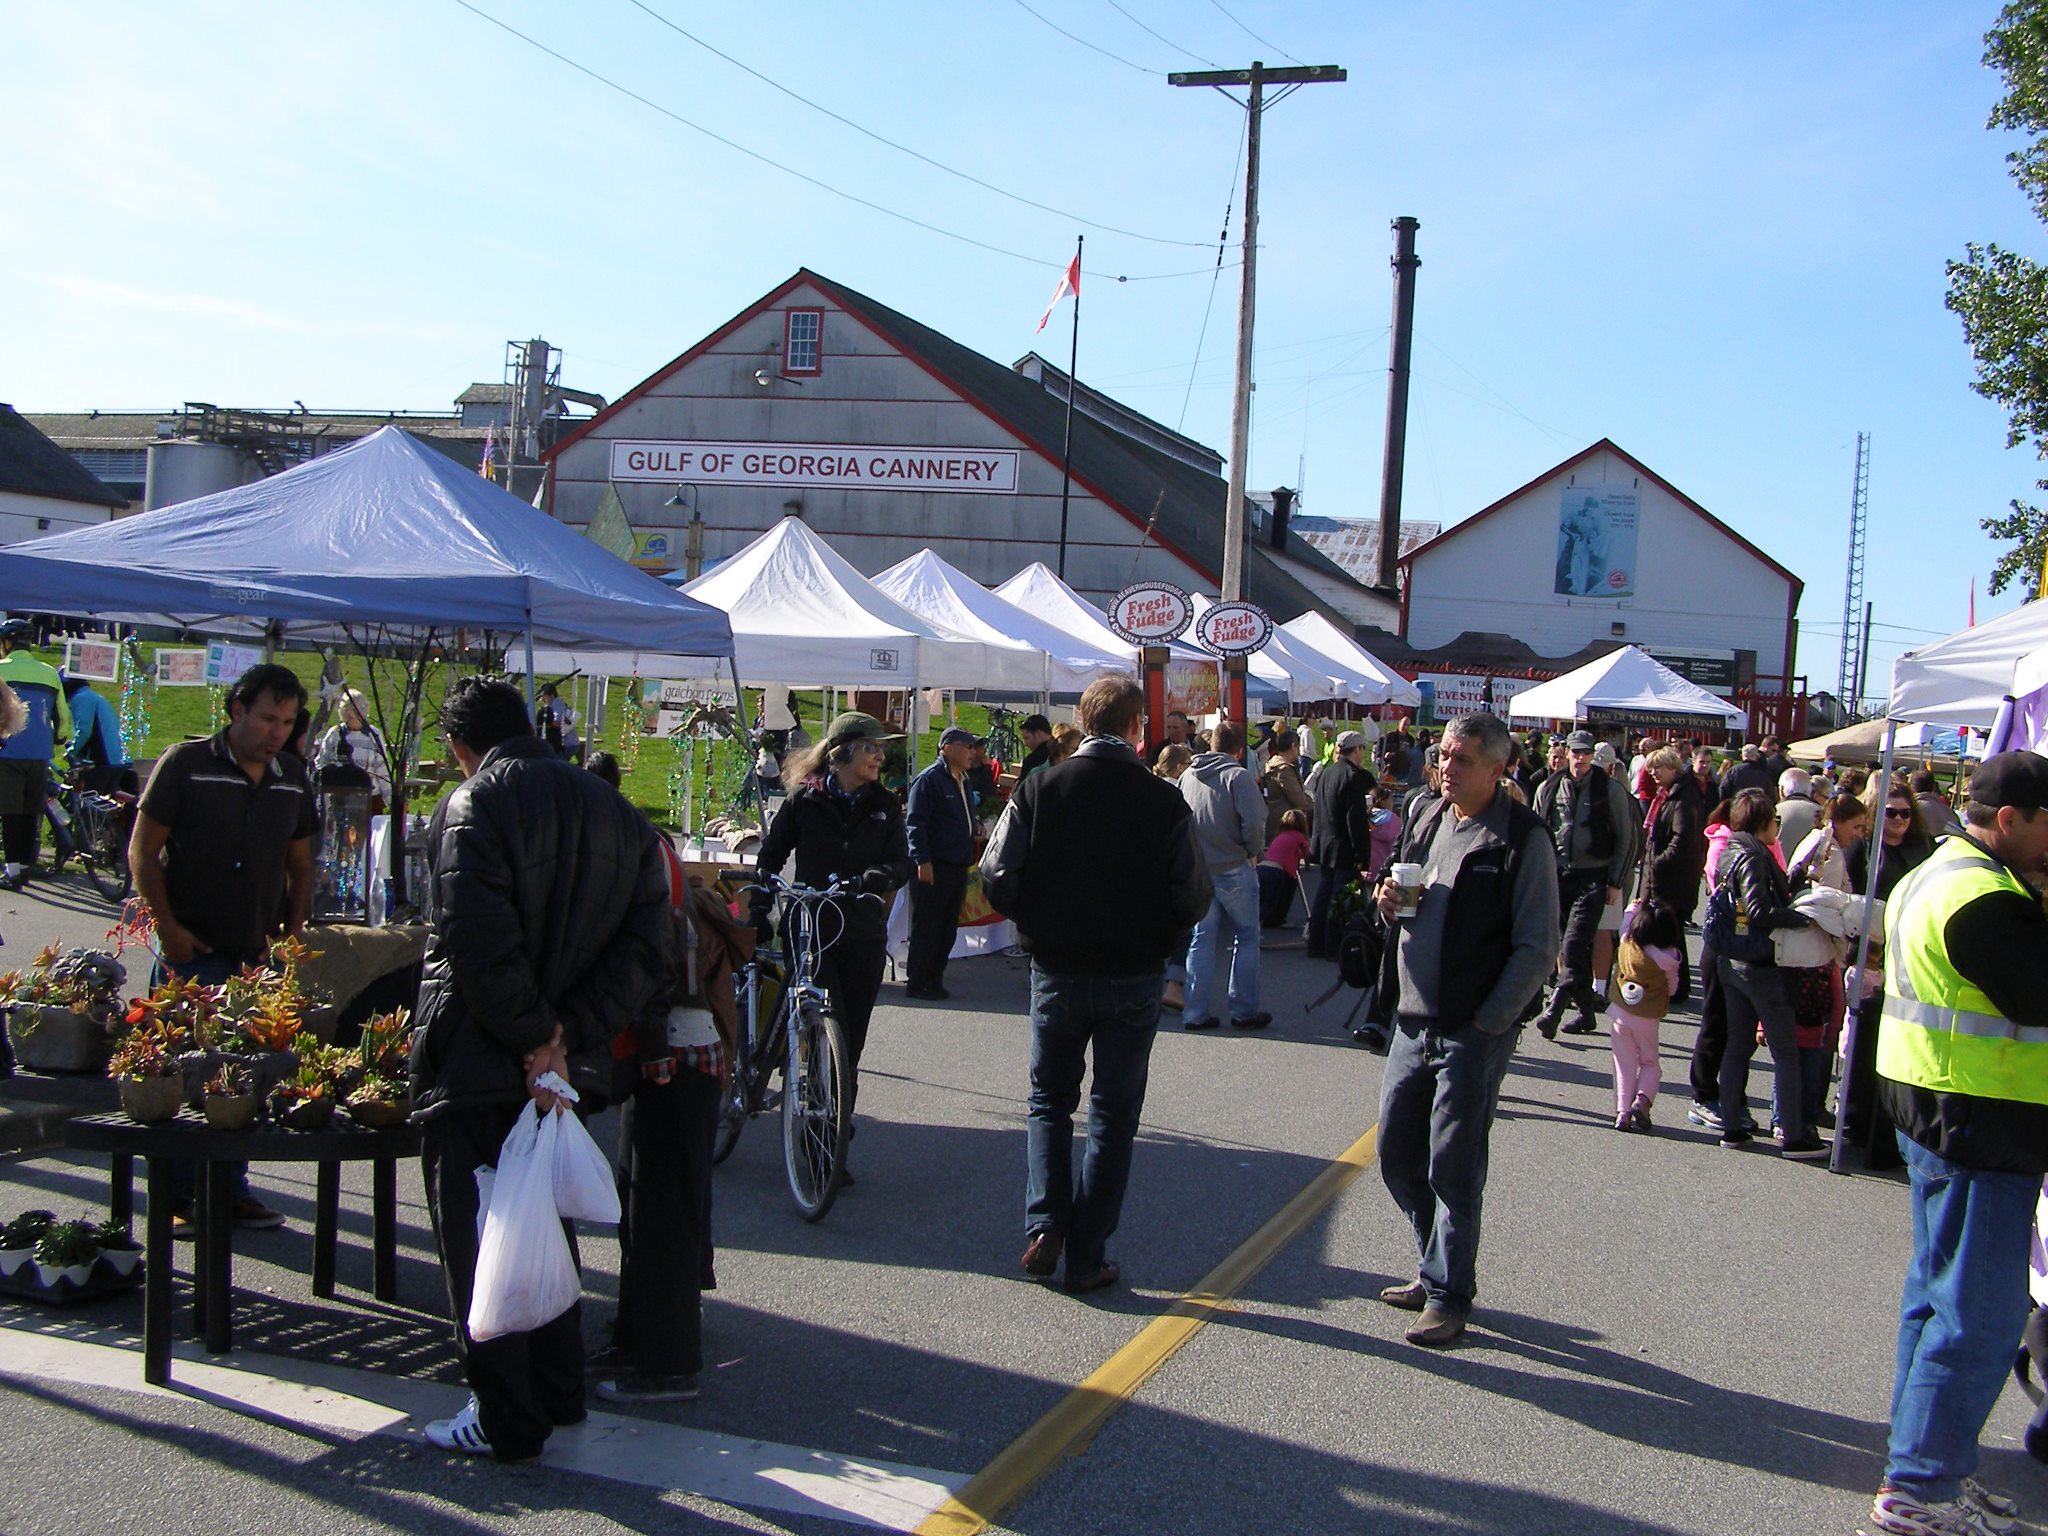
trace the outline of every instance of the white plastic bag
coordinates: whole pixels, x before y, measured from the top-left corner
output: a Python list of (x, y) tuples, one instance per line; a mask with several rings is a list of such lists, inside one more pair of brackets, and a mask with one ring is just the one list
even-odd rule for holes
[(469, 1336), (478, 1341), (538, 1328), (567, 1311), (579, 1298), (580, 1282), (556, 1205), (552, 1152), (559, 1133), (543, 1145), (544, 1133), (560, 1115), (543, 1116), (530, 1100), (502, 1145), (485, 1218), (468, 1319)]
[(559, 1216), (616, 1225), (622, 1216), (615, 1171), (578, 1116), (564, 1109), (548, 1115), (541, 1133), (551, 1155), (553, 1200)]

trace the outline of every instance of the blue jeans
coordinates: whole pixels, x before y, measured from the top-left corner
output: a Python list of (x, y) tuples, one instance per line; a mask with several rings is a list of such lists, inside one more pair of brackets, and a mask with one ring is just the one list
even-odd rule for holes
[[(1031, 975), (1032, 1039), (1027, 1137), (1026, 1230), (1064, 1234), (1068, 1278), (1089, 1278), (1102, 1266), (1106, 1242), (1117, 1228), (1148, 1080), (1149, 1060), (1160, 1008), (1161, 980), (1157, 973), (1126, 977), (1048, 974), (1034, 966)], [(1077, 1176), (1073, 1167), (1073, 1121), (1091, 1043), (1094, 1055), (1086, 1150)]]
[(1418, 1275), (1431, 1301), (1462, 1316), (1470, 1311), (1476, 1292), (1476, 1265), (1491, 1127), (1501, 1085), (1520, 1034), (1519, 1025), (1495, 1036), (1469, 1026), (1444, 1035), (1432, 1021), (1401, 1017), (1394, 1031), (1384, 1072), (1379, 1125), (1379, 1158), (1385, 1185), (1414, 1228), (1419, 1254)]
[(1250, 864), (1241, 864), (1231, 868), (1209, 870), (1215, 891), (1208, 910), (1196, 925), (1188, 951), (1184, 1018), (1193, 1021), (1220, 1016), (1214, 980), (1219, 948), (1228, 947), (1229, 962), (1227, 1000), (1229, 1018), (1247, 1019), (1259, 1012), (1260, 980), (1260, 894), (1256, 873)]
[[(216, 987), (238, 973), (246, 962), (214, 954), (196, 952), (188, 962), (178, 963), (159, 957), (152, 972), (150, 984), (152, 990), (170, 976)], [(174, 1202), (190, 1204), (196, 1198), (196, 1164), (190, 1159), (176, 1158), (171, 1165), (171, 1183)], [(239, 1200), (251, 1196), (247, 1162), (230, 1163), (230, 1199)]]
[(1952, 1500), (1979, 1463), (1978, 1436), (2005, 1383), (2029, 1308), (2028, 1263), (2031, 1224), (2042, 1183), (2039, 1176), (1971, 1169), (1949, 1162), (1900, 1132), (1897, 1140), (1910, 1174), (1914, 1251), (1904, 1282), (1885, 1482), (1927, 1501)]

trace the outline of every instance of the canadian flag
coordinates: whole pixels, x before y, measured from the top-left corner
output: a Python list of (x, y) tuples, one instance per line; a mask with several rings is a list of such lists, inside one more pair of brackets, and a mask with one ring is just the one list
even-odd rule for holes
[(1071, 293), (1078, 297), (1080, 278), (1080, 257), (1078, 252), (1063, 273), (1045, 311), (1036, 327), (1036, 332), (1043, 332), (1053, 311), (1064, 296)]

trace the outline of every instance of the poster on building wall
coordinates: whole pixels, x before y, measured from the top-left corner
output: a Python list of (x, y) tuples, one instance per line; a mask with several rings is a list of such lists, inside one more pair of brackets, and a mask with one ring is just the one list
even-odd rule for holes
[(1553, 594), (1559, 598), (1631, 599), (1634, 593), (1640, 494), (1632, 487), (1566, 486), (1561, 492)]
[(635, 531), (630, 562), (636, 567), (655, 572), (668, 572), (680, 568), (682, 563), (680, 558), (683, 536), (681, 532), (665, 530)]

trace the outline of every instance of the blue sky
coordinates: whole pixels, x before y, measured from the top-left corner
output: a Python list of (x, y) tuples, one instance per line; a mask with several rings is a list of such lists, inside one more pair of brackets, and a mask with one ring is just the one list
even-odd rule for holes
[[(475, 6), (650, 101), (846, 193), (1031, 260), (1000, 254), (873, 211), (744, 156), (514, 38), (452, 0), (339, 6), (1, 3), (0, 87), (18, 136), (0, 171), (0, 396), (24, 410), (159, 407), (194, 398), (235, 405), (444, 406), (468, 381), (501, 377), (505, 339), (541, 334), (566, 352), (565, 381), (615, 397), (801, 265), (820, 270), (1007, 363), (1034, 345), (1064, 361), (1065, 322), (1031, 333), (1077, 232), (1086, 234), (1081, 376), (1219, 449), (1227, 445), (1236, 273), (1210, 281), (1226, 198), (1238, 236), (1241, 111), (1213, 92), (1169, 88), (1161, 71), (1294, 60), (1345, 65), (1350, 82), (1306, 87), (1266, 116), (1252, 486), (1304, 483), (1306, 511), (1367, 516), (1378, 508), (1392, 216), (1422, 220), (1407, 515), (1454, 522), (1607, 435), (1805, 578), (1800, 662), (1817, 688), (1834, 686), (1854, 435), (1873, 433), (1868, 595), (1877, 606), (1872, 691), (1900, 647), (1962, 625), (1973, 575), (1982, 619), (2013, 604), (1984, 590), (1996, 551), (1976, 526), (2043, 473), (2031, 453), (2004, 450), (2002, 414), (1970, 392), (1971, 361), (1943, 301), (1943, 262), (1975, 238), (2038, 250), (2040, 231), (2004, 174), (2005, 139), (1982, 128), (1999, 83), (1979, 62), (1994, 3), (1441, 5), (1210, 0), (1028, 0), (889, 4), (473, 0)], [(725, 62), (657, 17), (875, 133), (1059, 212), (1024, 207), (865, 138)]]

